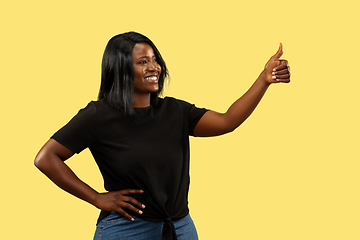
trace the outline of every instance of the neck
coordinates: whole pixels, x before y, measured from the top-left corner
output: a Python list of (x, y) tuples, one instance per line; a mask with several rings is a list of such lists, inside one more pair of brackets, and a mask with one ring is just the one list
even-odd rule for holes
[(134, 102), (133, 107), (136, 107), (141, 108), (150, 106), (150, 94), (142, 95), (141, 95), (134, 94), (133, 99), (134, 97)]

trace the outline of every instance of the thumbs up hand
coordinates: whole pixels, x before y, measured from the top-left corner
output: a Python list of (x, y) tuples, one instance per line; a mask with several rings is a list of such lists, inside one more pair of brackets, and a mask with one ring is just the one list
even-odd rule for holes
[(265, 66), (263, 73), (265, 76), (266, 81), (269, 83), (275, 83), (282, 82), (286, 83), (290, 82), (290, 68), (287, 60), (281, 60), (280, 57), (282, 56), (283, 52), (283, 47), (281, 43), (280, 44), (279, 48), (275, 55), (272, 56)]

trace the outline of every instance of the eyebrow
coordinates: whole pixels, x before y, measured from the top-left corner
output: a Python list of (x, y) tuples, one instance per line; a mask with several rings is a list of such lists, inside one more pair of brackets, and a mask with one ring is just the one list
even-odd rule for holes
[[(147, 58), (151, 58), (148, 56), (141, 56), (143, 57), (139, 57), (137, 60), (144, 58), (149, 59)], [(155, 54), (153, 57), (157, 58), (156, 57)]]

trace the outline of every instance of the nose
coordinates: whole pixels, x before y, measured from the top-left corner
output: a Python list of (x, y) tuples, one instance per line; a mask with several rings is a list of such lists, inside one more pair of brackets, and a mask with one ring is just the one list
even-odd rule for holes
[(160, 69), (160, 65), (156, 62), (154, 62), (150, 61), (148, 67), (148, 71), (159, 71)]

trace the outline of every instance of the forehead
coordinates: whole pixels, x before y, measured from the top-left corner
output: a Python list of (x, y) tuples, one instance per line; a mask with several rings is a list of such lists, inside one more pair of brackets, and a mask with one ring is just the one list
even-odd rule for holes
[(148, 57), (153, 57), (155, 55), (153, 50), (151, 46), (149, 44), (145, 43), (136, 43), (132, 50), (132, 54), (133, 58)]

